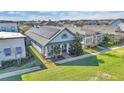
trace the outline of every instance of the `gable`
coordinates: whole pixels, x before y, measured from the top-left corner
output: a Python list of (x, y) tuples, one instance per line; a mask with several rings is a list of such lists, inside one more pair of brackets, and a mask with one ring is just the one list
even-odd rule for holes
[(71, 33), (73, 32), (71, 32), (67, 29), (63, 29), (63, 31), (56, 36), (56, 37), (52, 39), (49, 43), (54, 43), (61, 42), (70, 41), (74, 40), (74, 34)]

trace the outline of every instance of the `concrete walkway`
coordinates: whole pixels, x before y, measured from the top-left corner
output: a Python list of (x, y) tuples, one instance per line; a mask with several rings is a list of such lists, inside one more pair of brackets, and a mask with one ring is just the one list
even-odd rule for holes
[(66, 59), (71, 58), (72, 58), (69, 54), (64, 53), (64, 54), (61, 55)]
[(36, 66), (36, 67), (29, 68), (21, 70), (14, 71), (6, 73), (0, 74), (0, 79), (4, 78), (18, 75), (30, 72), (38, 70), (42, 69), (41, 68), (40, 66)]
[(103, 49), (101, 50), (108, 49), (100, 46), (96, 46), (101, 49)]
[(54, 63), (61, 64), (68, 62), (73, 61), (80, 59), (87, 58), (95, 55), (104, 53), (110, 51), (120, 48), (124, 47), (124, 46), (120, 46), (118, 47), (113, 48), (109, 49), (105, 49), (99, 52), (87, 54), (76, 57), (66, 59), (59, 61), (58, 61)]

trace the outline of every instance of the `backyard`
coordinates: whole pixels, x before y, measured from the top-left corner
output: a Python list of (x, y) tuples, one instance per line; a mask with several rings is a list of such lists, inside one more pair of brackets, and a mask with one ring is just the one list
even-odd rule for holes
[(58, 65), (55, 67), (47, 69), (34, 72), (22, 75), (22, 80), (35, 80), (33, 81), (42, 80), (124, 80), (124, 48), (119, 48), (121, 49), (118, 49), (108, 52), (95, 56), (93, 56), (89, 58), (82, 59), (70, 62), (59, 65)]

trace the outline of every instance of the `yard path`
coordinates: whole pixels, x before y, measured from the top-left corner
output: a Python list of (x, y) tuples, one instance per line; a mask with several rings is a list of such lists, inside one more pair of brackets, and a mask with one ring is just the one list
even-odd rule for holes
[(55, 63), (60, 64), (66, 63), (71, 61), (75, 61), (76, 60), (90, 57), (95, 55), (104, 53), (110, 51), (124, 47), (124, 45), (118, 47), (107, 49), (105, 49), (101, 51), (94, 53), (87, 54), (76, 57), (65, 59), (60, 61), (56, 61)]
[(18, 75), (30, 72), (38, 70), (42, 69), (41, 68), (40, 66), (36, 66), (36, 67), (29, 68), (21, 70), (14, 71), (6, 73), (0, 74), (0, 79), (4, 78)]
[(69, 58), (71, 58), (71, 56), (65, 53), (61, 55), (66, 59)]
[(108, 49), (100, 46), (96, 46), (101, 49), (103, 49), (101, 50)]

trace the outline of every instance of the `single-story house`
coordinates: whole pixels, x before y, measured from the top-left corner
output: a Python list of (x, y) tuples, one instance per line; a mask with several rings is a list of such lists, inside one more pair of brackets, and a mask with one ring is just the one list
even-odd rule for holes
[(24, 58), (26, 57), (25, 45), (25, 41), (24, 40), (25, 36), (19, 33), (15, 32), (0, 32), (0, 62), (10, 60)]
[(74, 40), (74, 34), (68, 29), (64, 27), (60, 27), (46, 26), (35, 26), (37, 27), (33, 27), (27, 31), (26, 31), (25, 35), (26, 34), (28, 38), (28, 40), (39, 53), (46, 58), (51, 58), (53, 55), (53, 47), (55, 46), (59, 46), (61, 50), (60, 51), (60, 56), (63, 53), (69, 53), (69, 50), (71, 42)]
[(97, 33), (91, 34), (87, 34), (83, 31), (79, 29), (73, 29), (64, 27), (60, 27), (46, 26), (35, 26), (37, 27), (33, 27), (27, 31), (26, 32), (25, 34), (27, 35), (27, 40), (28, 44), (30, 42), (33, 46), (40, 54), (46, 58), (51, 58), (53, 55), (52, 50), (53, 52), (53, 47), (55, 46), (59, 46), (61, 50), (60, 52), (60, 56), (63, 53), (69, 53), (70, 46), (73, 40), (74, 40), (75, 34), (77, 31), (82, 37), (82, 48), (84, 48), (88, 46), (91, 46), (92, 47), (97, 45), (101, 43), (103, 39), (103, 34)]

